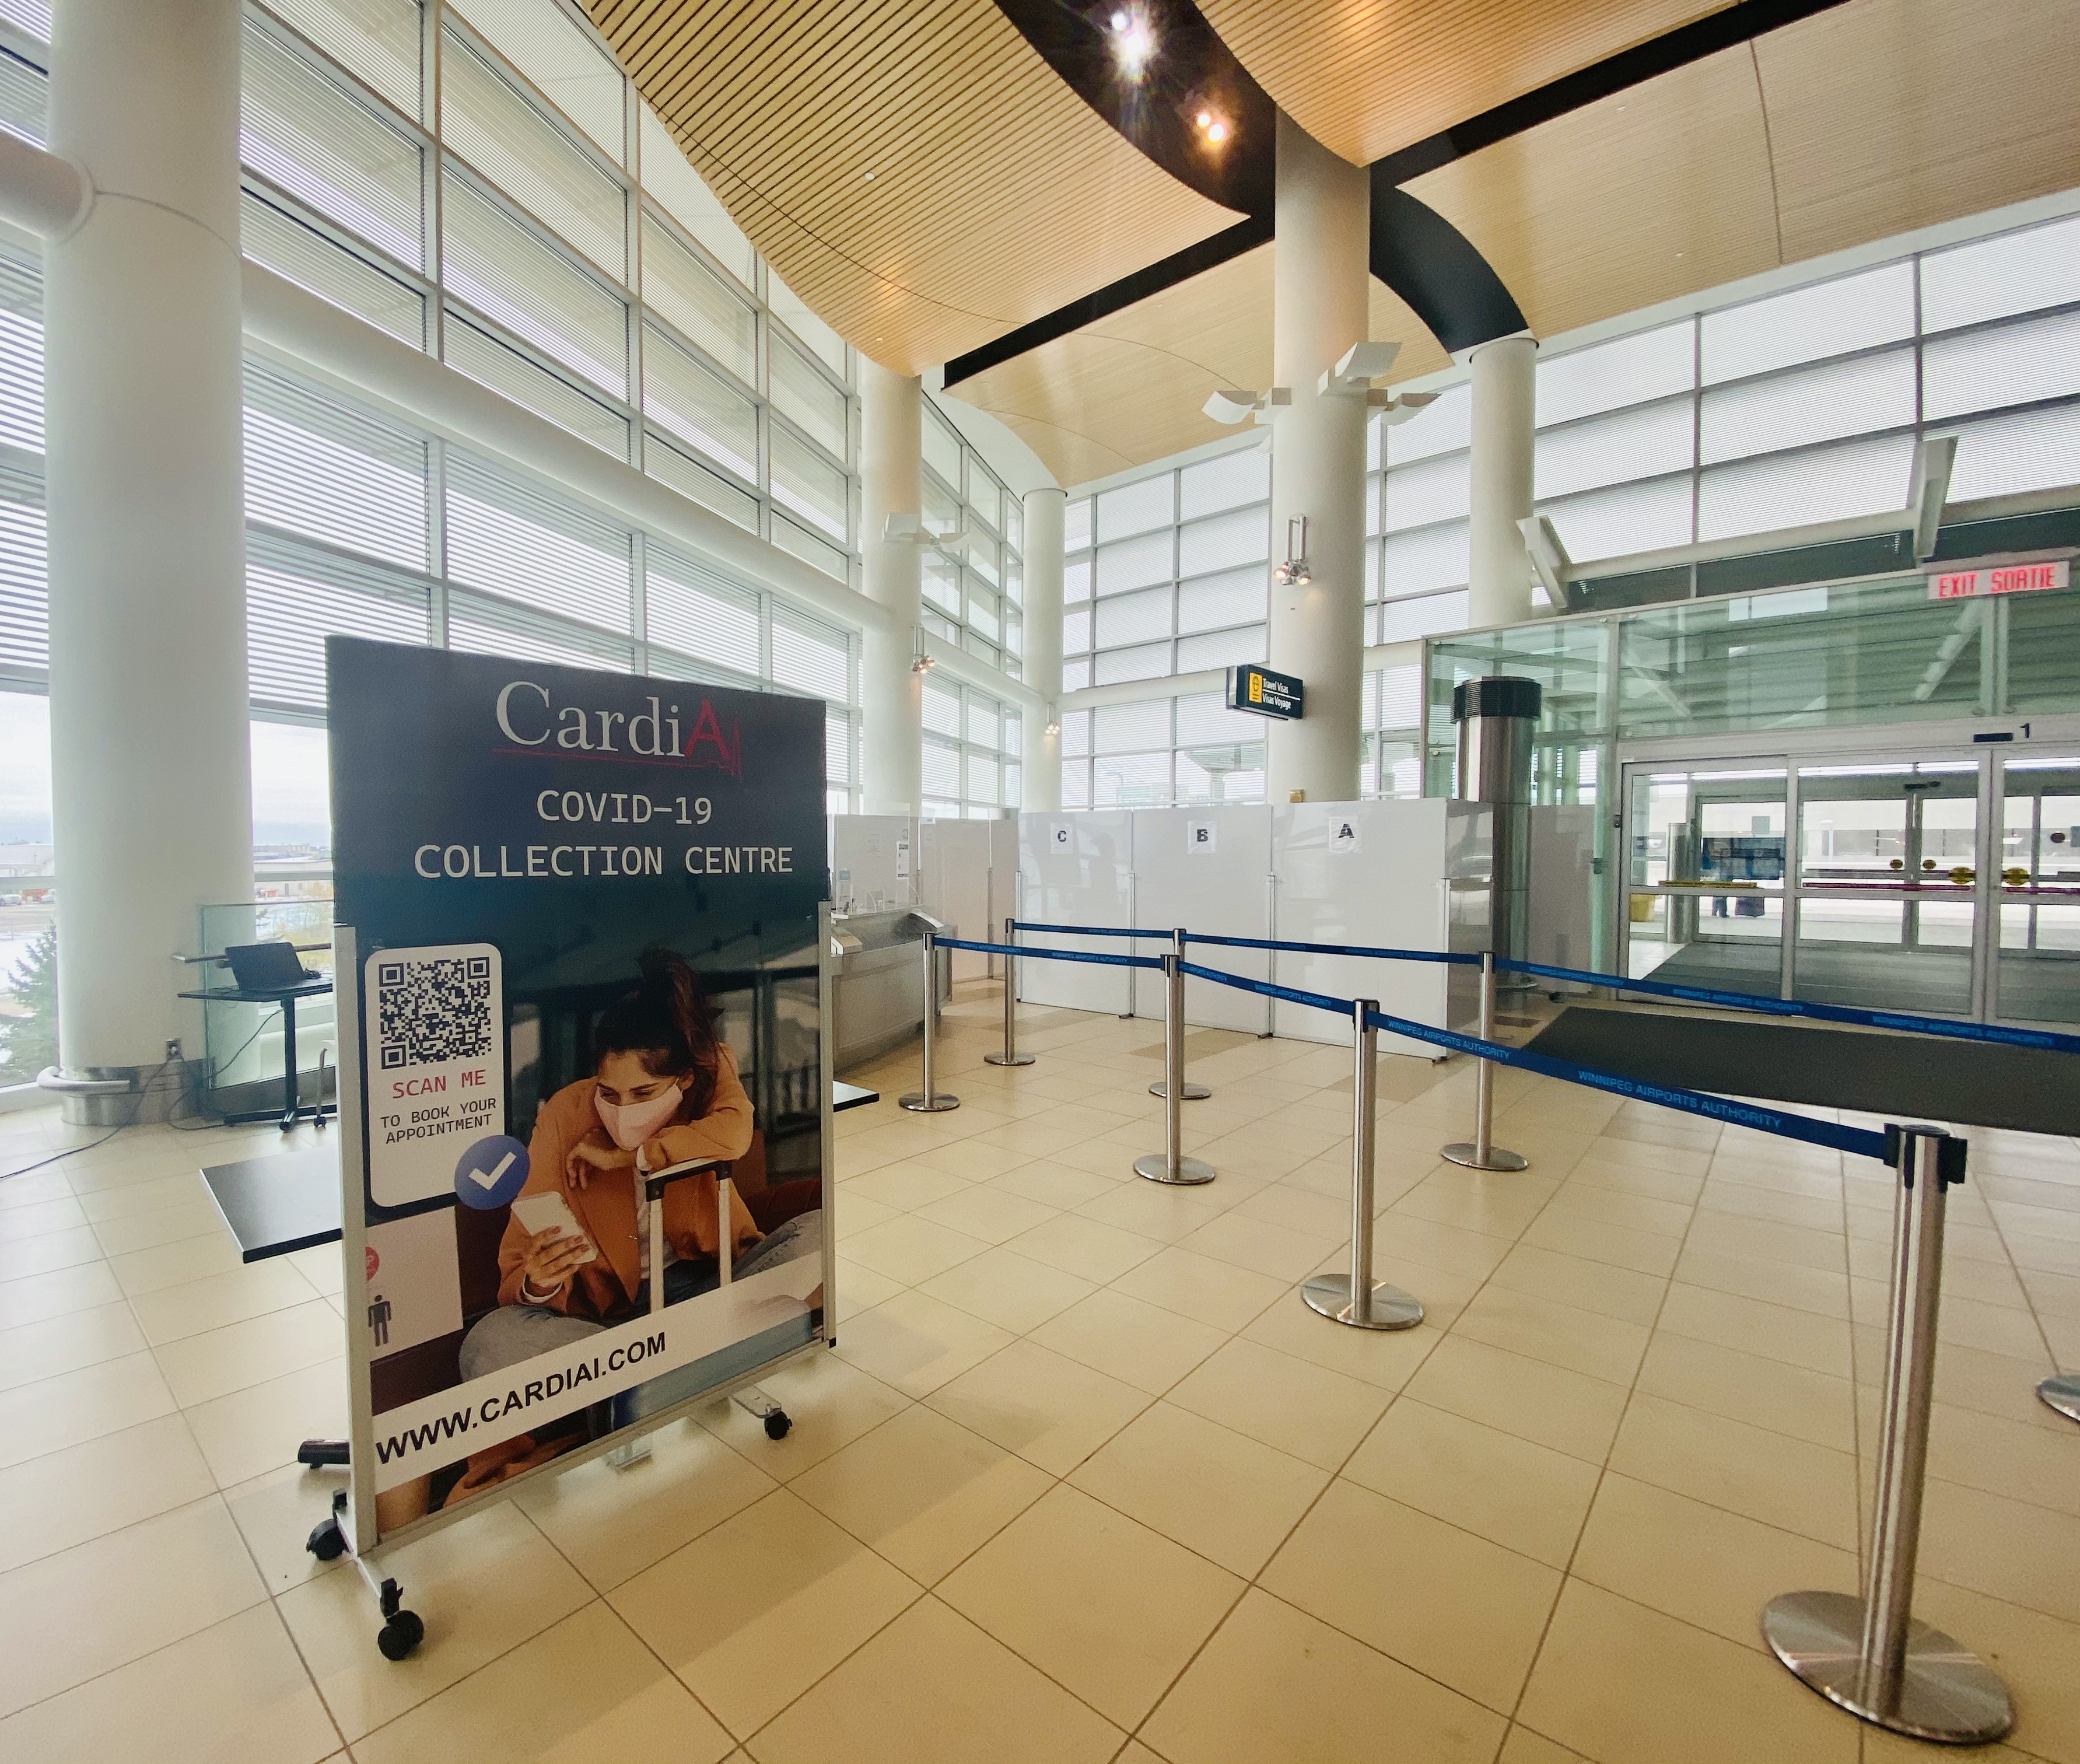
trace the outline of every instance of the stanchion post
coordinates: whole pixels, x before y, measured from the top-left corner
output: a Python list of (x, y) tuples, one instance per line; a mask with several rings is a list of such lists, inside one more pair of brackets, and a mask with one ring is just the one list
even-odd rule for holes
[[(1184, 1082), (1182, 1093), (1185, 1100), (1199, 1100), (1209, 1098), (1213, 1094), (1208, 1086), (1187, 1081)], [(1179, 927), (1173, 930), (1173, 953), (1180, 967), (1185, 957), (1185, 928)], [(1167, 1077), (1149, 1086), (1149, 1093), (1159, 1098), (1167, 1097), (1169, 1080)], [(1180, 1051), (1179, 1069), (1182, 1070), (1182, 1061)], [(1178, 984), (1181, 995), (1182, 981)]]
[(2055, 1411), (2071, 1420), (2080, 1422), (2080, 1375), (2065, 1374), (2046, 1378), (2036, 1388), (2040, 1399)]
[(1181, 1155), (1181, 1104), (1185, 1090), (1183, 1074), (1184, 981), (1180, 956), (1172, 952), (1160, 958), (1165, 983), (1165, 1077), (1164, 1089), (1166, 1140), (1164, 1153), (1145, 1154), (1134, 1161), (1134, 1172), (1148, 1179), (1170, 1185), (1201, 1185), (1212, 1181), (1217, 1173), (1205, 1161)]
[(1764, 1609), (1762, 1629), (1776, 1657), (1807, 1686), (1867, 1722), (1919, 1738), (1952, 1744), (1981, 1744), (1999, 1739), (2012, 1726), (2012, 1706), (2000, 1678), (1956, 1640), (1911, 1618), (1931, 1405), (1948, 1186), (1964, 1181), (1966, 1143), (1931, 1126), (1889, 1127), (1885, 1132), (1898, 1178), (1892, 1255), (1892, 1296), (1872, 1526), (1863, 1596), (1809, 1590), (1780, 1595)]
[[(1036, 1063), (1037, 1056), (1017, 1051), (1015, 1019), (1017, 980), (1014, 956), (1008, 952), (1004, 958), (1004, 1024), (1002, 1051), (983, 1055), (985, 1063), (1000, 1067), (1028, 1066)], [(1016, 918), (1008, 917), (1004, 922), (1004, 941), (1008, 949), (1016, 945)]]
[(900, 1097), (897, 1106), (911, 1112), (945, 1112), (959, 1107), (958, 1097), (934, 1089), (933, 1058), (937, 1008), (937, 956), (935, 934), (928, 930), (922, 937), (923, 982), (922, 1069), (920, 1091)]
[(1422, 1322), (1425, 1312), (1420, 1302), (1406, 1291), (1372, 1279), (1377, 1101), (1377, 1030), (1371, 1020), (1378, 1002), (1362, 998), (1352, 1003), (1355, 1049), (1352, 1246), (1348, 1275), (1319, 1275), (1305, 1282), (1302, 1295), (1311, 1310), (1348, 1326), (1378, 1330), (1403, 1330)]
[[(1495, 1147), (1492, 1143), (1493, 1062), (1482, 1056), (1476, 1065), (1476, 1124), (1474, 1140), (1448, 1144), (1440, 1151), (1443, 1158), (1462, 1166), (1483, 1171), (1515, 1172), (1527, 1170), (1529, 1160), (1519, 1153)], [(1482, 954), (1478, 1034), (1483, 1041), (1493, 1040), (1496, 987), (1493, 953), (1487, 951)]]

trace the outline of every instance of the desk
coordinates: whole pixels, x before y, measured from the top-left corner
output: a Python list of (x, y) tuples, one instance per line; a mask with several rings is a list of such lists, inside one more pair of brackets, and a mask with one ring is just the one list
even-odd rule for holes
[[(283, 1103), (278, 1125), (286, 1132), (306, 1115), (321, 1124), (338, 1107), (321, 1100), (308, 1111), (300, 1105), (296, 1041), (296, 1005), (300, 999), (329, 994), (334, 989), (331, 979), (319, 977), (291, 988), (265, 989), (220, 988), (179, 993), (181, 998), (206, 1002), (279, 1005), (283, 1013), (284, 1065)], [(265, 1110), (225, 1116), (226, 1121), (237, 1124), (268, 1119), (273, 1111)]]
[[(249, 1263), (338, 1241), (342, 1236), (340, 1183), (337, 1146), (325, 1145), (304, 1151), (245, 1160), (206, 1168), (201, 1172), (220, 1216), (239, 1245), (242, 1261)], [(879, 1101), (879, 1092), (833, 1080), (832, 1105), (834, 1113)]]

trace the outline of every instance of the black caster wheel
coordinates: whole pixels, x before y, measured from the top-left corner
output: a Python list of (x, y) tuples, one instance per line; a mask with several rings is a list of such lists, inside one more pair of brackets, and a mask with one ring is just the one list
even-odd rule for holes
[(421, 1619), (411, 1611), (400, 1609), (391, 1616), (379, 1632), (376, 1642), (380, 1653), (392, 1662), (403, 1661), (417, 1648), (424, 1636), (424, 1626)]
[(782, 1410), (777, 1409), (764, 1417), (763, 1424), (768, 1438), (777, 1442), (784, 1438), (791, 1430), (792, 1424), (790, 1418)]
[(326, 1562), (335, 1560), (346, 1552), (346, 1544), (345, 1536), (336, 1518), (329, 1518), (312, 1530), (307, 1539), (306, 1550), (320, 1560)]

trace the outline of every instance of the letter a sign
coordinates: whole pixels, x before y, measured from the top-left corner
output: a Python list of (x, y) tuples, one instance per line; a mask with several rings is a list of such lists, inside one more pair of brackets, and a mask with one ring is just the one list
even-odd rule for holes
[(1356, 818), (1346, 816), (1337, 816), (1331, 820), (1330, 830), (1330, 850), (1337, 854), (1354, 853), (1360, 850), (1361, 844), (1361, 833)]

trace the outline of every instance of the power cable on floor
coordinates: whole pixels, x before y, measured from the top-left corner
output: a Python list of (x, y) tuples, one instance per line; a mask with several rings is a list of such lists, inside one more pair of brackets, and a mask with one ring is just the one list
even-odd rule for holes
[(121, 1132), (135, 1125), (151, 1088), (174, 1062), (174, 1056), (169, 1056), (142, 1082), (136, 1094), (128, 1118), (99, 1139), (82, 1145), (71, 1147), (32, 1163), (0, 1174), (1, 1182), (33, 1172), (72, 1156), (107, 1144)]

